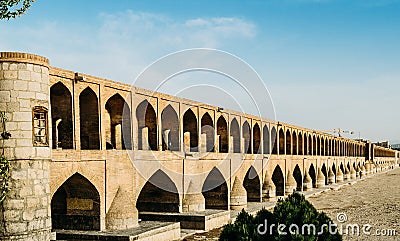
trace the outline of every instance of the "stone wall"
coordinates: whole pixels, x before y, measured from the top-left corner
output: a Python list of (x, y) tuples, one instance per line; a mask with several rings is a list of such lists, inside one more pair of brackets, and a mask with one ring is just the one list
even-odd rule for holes
[[(10, 191), (2, 205), (0, 213), (0, 240), (49, 240), (51, 227), (50, 212), (50, 205), (49, 169), (51, 154), (49, 145), (34, 146), (33, 133), (33, 108), (38, 106), (49, 110), (49, 77), (48, 60), (42, 57), (34, 55), (17, 53), (0, 53), (0, 111), (5, 111), (9, 119), (5, 128), (12, 134), (11, 139), (4, 141), (6, 157), (10, 160), (11, 166)], [(51, 127), (47, 124), (46, 132), (51, 134)], [(51, 143), (51, 135), (48, 135), (47, 143)], [(49, 118), (50, 112), (46, 117)]]

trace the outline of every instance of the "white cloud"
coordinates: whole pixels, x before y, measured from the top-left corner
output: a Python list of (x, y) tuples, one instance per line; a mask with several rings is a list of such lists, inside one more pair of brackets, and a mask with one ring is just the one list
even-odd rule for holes
[(31, 52), (49, 57), (53, 65), (129, 83), (145, 67), (153, 61), (166, 54), (187, 48), (201, 47), (222, 48), (227, 44), (244, 42), (256, 36), (256, 25), (244, 19), (233, 17), (219, 17), (209, 18), (203, 17), (178, 20), (165, 15), (127, 10), (127, 11), (114, 14), (105, 13), (99, 14), (95, 24), (76, 23), (70, 22), (34, 21), (26, 22), (22, 25), (0, 23), (1, 32), (0, 43), (2, 50)]

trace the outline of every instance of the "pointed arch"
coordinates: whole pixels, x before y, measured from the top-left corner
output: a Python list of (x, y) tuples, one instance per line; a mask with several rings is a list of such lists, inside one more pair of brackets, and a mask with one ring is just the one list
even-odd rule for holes
[(286, 155), (292, 155), (292, 138), (290, 130), (287, 130), (286, 133), (286, 147), (285, 145), (286, 151)]
[(141, 190), (136, 203), (136, 206), (139, 212), (179, 212), (179, 194), (177, 188), (175, 184), (169, 177), (166, 173), (161, 170), (157, 170), (149, 179)]
[(256, 170), (252, 165), (248, 170), (244, 179), (243, 184), (244, 188), (246, 189), (247, 195), (247, 201), (250, 202), (260, 202), (261, 200), (261, 188), (259, 175), (258, 175)]
[(293, 131), (292, 138), (293, 139), (292, 142), (292, 151), (293, 155), (298, 155), (298, 151), (297, 148), (298, 150), (297, 139), (297, 135), (295, 131)]
[(121, 95), (117, 93), (108, 99), (105, 105), (105, 108), (108, 114), (106, 126), (106, 137), (107, 143), (111, 144), (114, 149), (132, 149), (131, 134), (131, 116), (130, 109), (128, 105)]
[(51, 202), (51, 206), (52, 228), (55, 229), (80, 230), (100, 230), (100, 194), (94, 185), (87, 179), (79, 173), (75, 173), (62, 184), (53, 195)]
[(100, 137), (99, 133), (100, 129), (99, 122), (99, 112), (98, 99), (96, 93), (89, 87), (82, 91), (79, 97), (80, 122), (80, 134), (81, 150), (100, 150)]
[(277, 165), (274, 170), (272, 176), (272, 180), (276, 188), (276, 196), (284, 196), (285, 189), (285, 185), (284, 176), (282, 170), (279, 165)]
[(300, 155), (304, 155), (304, 149), (303, 140), (303, 136), (301, 132), (300, 132), (298, 136), (298, 154)]
[(242, 126), (242, 136), (244, 143), (244, 153), (249, 154), (253, 153), (252, 152), (251, 145), (251, 138), (252, 140), (251, 133), (251, 129), (249, 123), (246, 121), (245, 121)]
[(210, 172), (204, 182), (202, 189), (202, 193), (205, 199), (205, 209), (217, 209), (228, 210), (228, 187), (225, 179), (220, 171), (215, 167), (210, 171)]
[(263, 150), (264, 154), (268, 154), (272, 153), (270, 151), (270, 145), (269, 147), (270, 141), (270, 135), (269, 130), (267, 125), (264, 125), (263, 130)]
[(190, 134), (190, 151), (193, 152), (197, 152), (198, 150), (198, 129), (197, 118), (193, 111), (190, 109), (188, 109), (183, 116), (183, 133), (189, 132)]
[(152, 105), (146, 100), (145, 100), (140, 103), (136, 109), (136, 114), (138, 129), (138, 134), (137, 132), (138, 140), (138, 150), (157, 150), (157, 119), (156, 112)]
[(73, 136), (74, 130), (73, 126), (72, 105), (72, 97), (71, 93), (67, 87), (63, 83), (59, 82), (50, 87), (50, 92), (51, 111), (52, 123), (52, 148), (54, 149), (58, 148), (67, 149), (73, 149)]
[(279, 131), (279, 153), (280, 155), (284, 155), (285, 153), (285, 144), (286, 146), (285, 139), (285, 134), (282, 128)]
[(272, 150), (272, 154), (278, 154), (278, 141), (277, 132), (275, 127), (273, 127), (271, 131), (271, 142)]
[(205, 113), (201, 119), (201, 133), (206, 135), (206, 151), (209, 152), (213, 152), (214, 150), (214, 145), (215, 141), (214, 136), (214, 127), (213, 120), (209, 114), (207, 113)]
[(301, 171), (297, 163), (293, 171), (293, 176), (296, 181), (296, 189), (297, 191), (301, 191), (302, 190), (303, 182), (302, 184), (303, 180), (303, 176)]
[(315, 189), (316, 185), (316, 171), (313, 164), (311, 164), (308, 171), (310, 176), (312, 180), (312, 185)]
[(312, 152), (315, 157), (318, 153), (317, 152), (317, 140), (315, 134), (313, 137), (313, 151)]
[(261, 145), (260, 147), (261, 139), (261, 135), (260, 128), (257, 122), (253, 127), (253, 153), (256, 154), (261, 154)]
[(236, 119), (237, 118), (233, 118), (233, 119), (231, 122), (230, 134), (233, 138), (233, 152), (236, 153), (240, 153), (241, 151), (241, 147), (240, 149), (241, 144), (240, 135), (240, 130), (239, 125)]
[(222, 115), (218, 118), (217, 123), (217, 134), (219, 137), (219, 152), (222, 153), (228, 153), (229, 149), (229, 145), (228, 132), (227, 122), (223, 116)]
[(162, 141), (163, 150), (179, 151), (180, 150), (179, 131), (179, 121), (178, 116), (174, 108), (170, 105), (167, 105), (163, 110), (161, 114), (161, 125), (162, 135), (163, 143)]

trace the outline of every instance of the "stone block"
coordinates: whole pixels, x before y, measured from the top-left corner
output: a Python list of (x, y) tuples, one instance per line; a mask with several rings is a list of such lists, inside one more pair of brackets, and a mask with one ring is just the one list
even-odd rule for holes
[[(32, 131), (32, 123), (30, 119), (27, 119), (23, 122), (18, 122), (18, 126), (17, 124), (19, 130), (26, 131)], [(31, 141), (30, 146), (32, 146), (32, 142)]]
[(32, 91), (38, 92), (41, 91), (41, 87), (40, 83), (36, 82), (29, 82), (28, 87), (29, 90)]
[(3, 90), (13, 90), (14, 86), (13, 88), (14, 85), (12, 84), (15, 83), (11, 80), (0, 80), (0, 89)]
[(30, 159), (34, 157), (35, 156), (34, 149), (31, 147), (16, 147), (14, 151), (15, 151), (15, 157), (19, 159)]
[(6, 223), (6, 232), (11, 233), (16, 233), (14, 234), (23, 233), (27, 231), (27, 223), (24, 222), (20, 223), (8, 223), (10, 222)]
[(41, 93), (36, 93), (36, 99), (39, 100), (48, 100), (48, 95)]
[(18, 65), (16, 63), (12, 63), (10, 64), (9, 65), (9, 70), (17, 70), (18, 69)]
[(40, 83), (42, 79), (42, 74), (40, 73), (35, 72), (31, 72), (31, 76), (30, 80), (34, 82), (30, 82), (32, 83), (36, 83), (40, 85)]
[(43, 72), (42, 71), (42, 70), (41, 66), (35, 65), (33, 67), (33, 71), (39, 73)]
[(32, 113), (26, 112), (14, 112), (13, 115), (13, 119), (11, 120), (16, 121), (22, 121), (22, 122), (31, 120), (32, 118)]
[(10, 100), (11, 96), (10, 91), (0, 91), (0, 102), (6, 103), (4, 102), (10, 102)]
[(13, 112), (20, 111), (20, 107), (19, 102), (9, 102), (11, 103), (6, 103), (6, 106), (7, 112)]
[(30, 209), (24, 211), (22, 217), (24, 222), (25, 221), (31, 221), (33, 220), (35, 216), (35, 212), (32, 210), (28, 210)]
[(23, 70), (19, 70), (18, 73), (18, 79), (28, 81), (31, 79), (31, 72), (29, 71)]
[(9, 68), (9, 63), (2, 63), (2, 65), (1, 65), (3, 70), (8, 70)]
[(4, 219), (8, 221), (16, 221), (20, 220), (21, 216), (21, 211), (17, 210), (5, 210), (4, 213)]

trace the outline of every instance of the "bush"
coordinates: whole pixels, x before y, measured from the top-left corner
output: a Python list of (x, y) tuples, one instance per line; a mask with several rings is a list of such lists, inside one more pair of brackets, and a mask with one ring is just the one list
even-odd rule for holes
[[(266, 240), (287, 241), (291, 240), (308, 241), (320, 240), (337, 241), (342, 241), (340, 233), (332, 234), (328, 232), (328, 227), (323, 225), (328, 225), (333, 222), (325, 213), (317, 211), (313, 205), (305, 199), (304, 195), (297, 193), (293, 193), (285, 199), (279, 199), (275, 207), (273, 212), (263, 209), (259, 211), (255, 217), (242, 210), (233, 224), (225, 225), (221, 234), (219, 240), (239, 241), (250, 240)], [(278, 233), (278, 225), (285, 225), (282, 231), (287, 233)]]

